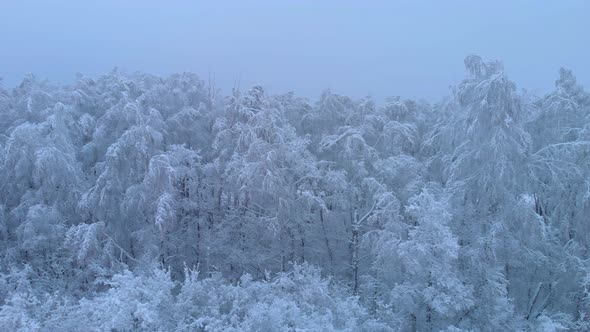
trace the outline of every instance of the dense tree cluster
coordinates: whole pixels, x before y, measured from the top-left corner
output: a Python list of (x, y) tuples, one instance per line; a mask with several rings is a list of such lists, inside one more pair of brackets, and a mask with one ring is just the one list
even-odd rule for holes
[(314, 104), (291, 93), (269, 97), (259, 86), (224, 97), (211, 85), (188, 73), (163, 78), (139, 73), (128, 75), (115, 70), (96, 79), (81, 76), (71, 85), (56, 85), (27, 76), (17, 88), (0, 88), (0, 325), (4, 331), (434, 331), (590, 331), (590, 98), (569, 70), (561, 69), (554, 91), (541, 98), (518, 90), (499, 63), (471, 55), (465, 59), (467, 77), (453, 88), (452, 96), (435, 104), (392, 97), (379, 107), (371, 98), (352, 99), (326, 90)]

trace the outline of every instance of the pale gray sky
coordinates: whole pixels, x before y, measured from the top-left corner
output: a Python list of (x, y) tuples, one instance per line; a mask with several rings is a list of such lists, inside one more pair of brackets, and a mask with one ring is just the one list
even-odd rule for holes
[(590, 86), (590, 42), (590, 1), (513, 1), (408, 1), (281, 0), (231, 1), (226, 0), (194, 1), (105, 0), (97, 1), (55, 0), (0, 0), (0, 77), (4, 77), (4, 86), (15, 86), (28, 71), (53, 81), (70, 82), (77, 71), (91, 76), (106, 73), (116, 65), (126, 71), (138, 70), (158, 74), (187, 71), (195, 72), (205, 78), (209, 72), (215, 73), (217, 85), (227, 92), (238, 78), (244, 88), (259, 83), (272, 92), (293, 91), (314, 100), (324, 88), (356, 97), (370, 94), (380, 100), (389, 95), (435, 100), (449, 93), (449, 85), (457, 83), (463, 76), (463, 57), (473, 53), (503, 61), (510, 76), (520, 88), (527, 88), (541, 94), (551, 89), (561, 66), (573, 69), (582, 85)]

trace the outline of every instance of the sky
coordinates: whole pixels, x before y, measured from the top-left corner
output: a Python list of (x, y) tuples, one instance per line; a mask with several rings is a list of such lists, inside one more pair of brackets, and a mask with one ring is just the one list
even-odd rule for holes
[(502, 60), (508, 75), (520, 87), (541, 95), (553, 88), (560, 66), (572, 69), (581, 84), (590, 88), (590, 19), (590, 1), (548, 1), (516, 0), (476, 1), (432, 1), (260, 0), (161, 1), (143, 0), (112, 0), (90, 1), (66, 0), (0, 0), (0, 76), (5, 87), (16, 86), (27, 72), (57, 82), (70, 83), (78, 72), (93, 77), (106, 73), (116, 66), (126, 72), (141, 71), (160, 75), (188, 71), (197, 73), (206, 80), (210, 73), (225, 94), (238, 84), (243, 89), (259, 84), (272, 93), (294, 92), (315, 101), (324, 89), (356, 97), (369, 95), (380, 101), (389, 95), (436, 101), (450, 93), (450, 86), (458, 83), (464, 75), (463, 59), (470, 54), (479, 54), (485, 59)]

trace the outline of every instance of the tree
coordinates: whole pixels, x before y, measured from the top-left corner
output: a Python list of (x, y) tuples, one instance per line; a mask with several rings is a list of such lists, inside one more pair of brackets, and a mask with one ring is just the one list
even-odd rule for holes
[(398, 317), (404, 317), (401, 323), (406, 329), (419, 330), (441, 330), (461, 321), (463, 317), (475, 304), (473, 288), (464, 277), (459, 269), (459, 244), (449, 225), (452, 218), (446, 198), (437, 198), (430, 190), (426, 189), (409, 200), (406, 210), (411, 220), (406, 234), (403, 227), (396, 225), (399, 221), (391, 221), (385, 225), (385, 229), (375, 234), (373, 247), (376, 257), (374, 267), (384, 286), (392, 290), (384, 295), (382, 301), (388, 301)]

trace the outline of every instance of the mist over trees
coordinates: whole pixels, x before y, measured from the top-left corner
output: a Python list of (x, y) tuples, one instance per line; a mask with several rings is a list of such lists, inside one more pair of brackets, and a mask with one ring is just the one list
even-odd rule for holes
[(466, 78), (452, 87), (451, 96), (435, 104), (391, 96), (381, 106), (369, 97), (356, 100), (325, 90), (314, 104), (292, 93), (270, 96), (259, 85), (224, 96), (213, 85), (188, 72), (164, 78), (142, 73), (126, 74), (116, 70), (95, 79), (80, 75), (72, 85), (58, 85), (27, 76), (18, 87), (0, 87), (0, 325), (3, 331), (572, 331), (590, 331), (590, 97), (568, 69), (560, 69), (553, 92), (541, 97), (517, 89), (497, 61), (486, 62), (476, 55), (465, 58)]

